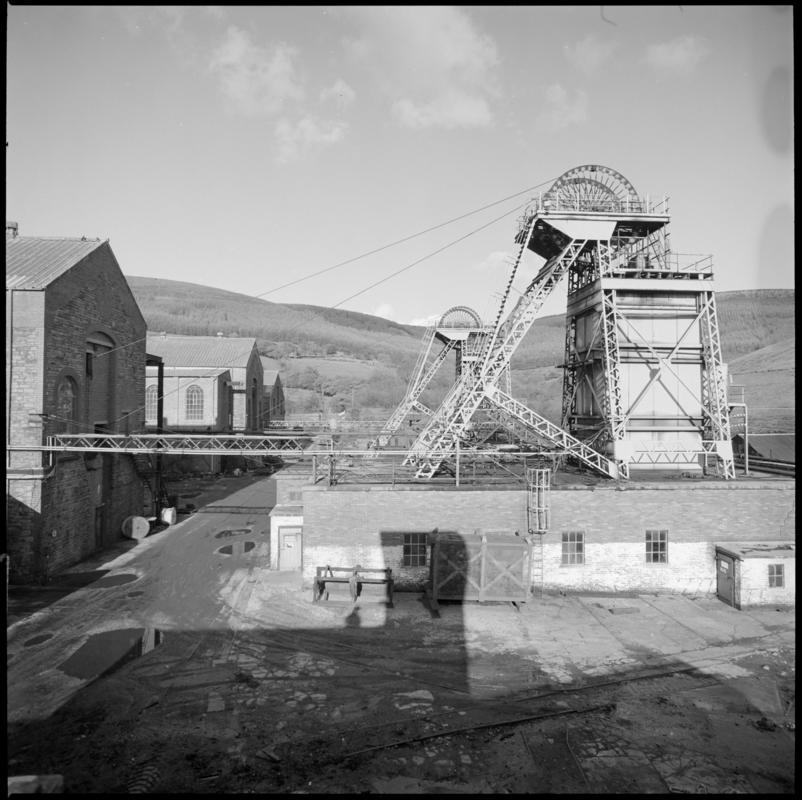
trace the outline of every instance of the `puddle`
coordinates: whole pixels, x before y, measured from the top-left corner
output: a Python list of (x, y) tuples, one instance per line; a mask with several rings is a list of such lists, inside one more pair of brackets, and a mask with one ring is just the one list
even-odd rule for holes
[(120, 574), (102, 578), (93, 584), (92, 588), (107, 588), (125, 584), (136, 580), (140, 577), (135, 574)]
[(41, 634), (30, 639), (24, 642), (23, 645), (24, 647), (28, 647), (40, 644), (52, 638), (53, 634)]
[[(225, 555), (233, 555), (235, 546), (233, 543), (228, 545), (224, 545), (217, 549), (217, 553)], [(246, 553), (254, 549), (256, 543), (252, 541), (246, 541), (242, 543), (242, 549), (237, 552)]]
[(147, 653), (163, 643), (163, 631), (153, 628), (129, 628), (94, 634), (74, 653), (57, 667), (63, 672), (73, 677), (84, 679), (99, 677), (119, 668), (126, 663)]
[(226, 538), (238, 535), (247, 534), (251, 533), (251, 528), (244, 528), (246, 529), (241, 529), (225, 530), (218, 532), (215, 536), (216, 539)]

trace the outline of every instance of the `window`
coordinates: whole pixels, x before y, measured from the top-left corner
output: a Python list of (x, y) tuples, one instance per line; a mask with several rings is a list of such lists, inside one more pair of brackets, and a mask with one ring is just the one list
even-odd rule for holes
[(779, 588), (784, 587), (784, 564), (768, 564), (768, 586), (771, 588)]
[(93, 378), (93, 365), (94, 353), (91, 351), (87, 351), (85, 355), (85, 373), (88, 378)]
[(157, 416), (158, 412), (158, 391), (156, 385), (147, 386), (145, 397), (145, 416), (147, 421), (154, 421), (158, 424)]
[(203, 417), (203, 391), (199, 386), (194, 384), (186, 389), (186, 420), (201, 420)]
[(403, 566), (426, 566), (427, 538), (427, 533), (406, 533), (403, 539)]
[(646, 546), (646, 563), (667, 563), (667, 530), (647, 530), (645, 542)]
[(56, 415), (58, 419), (58, 428), (60, 432), (71, 432), (77, 419), (77, 386), (74, 380), (68, 376), (64, 376), (60, 381), (57, 388), (56, 407)]
[(579, 531), (562, 532), (562, 565), (584, 564), (584, 532)]

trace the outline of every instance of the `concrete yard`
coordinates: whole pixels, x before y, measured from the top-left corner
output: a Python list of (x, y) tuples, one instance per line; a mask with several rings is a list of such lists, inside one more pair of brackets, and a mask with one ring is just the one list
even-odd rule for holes
[(7, 640), (9, 775), (62, 775), (67, 792), (532, 793), (795, 792), (795, 609), (771, 606), (738, 611), (710, 597), (648, 594), (534, 596), (518, 610), (511, 604), (443, 603), (437, 616), (419, 593), (397, 593), (395, 605), (312, 603), (312, 587), (302, 587), (299, 573), (267, 570), (270, 500), (267, 480), (251, 474), (207, 483), (192, 501), (198, 509), (175, 525), (66, 572), (49, 587), (10, 589)]

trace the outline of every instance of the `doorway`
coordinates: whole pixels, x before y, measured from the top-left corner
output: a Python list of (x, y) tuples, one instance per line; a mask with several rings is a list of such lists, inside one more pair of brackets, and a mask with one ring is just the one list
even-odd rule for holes
[(279, 550), (278, 569), (281, 571), (300, 570), (302, 567), (302, 527), (280, 527), (278, 532), (279, 536)]
[(716, 584), (717, 596), (724, 602), (737, 608), (735, 596), (735, 559), (720, 552), (716, 553), (716, 573), (717, 579)]

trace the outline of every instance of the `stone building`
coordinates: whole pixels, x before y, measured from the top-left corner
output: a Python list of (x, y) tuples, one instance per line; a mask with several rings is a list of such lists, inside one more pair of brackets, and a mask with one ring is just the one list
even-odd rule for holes
[[(62, 433), (123, 433), (143, 430), (146, 325), (108, 241), (17, 236), (16, 225), (6, 226), (6, 395), (7, 443), (11, 448), (44, 445), (48, 436)], [(46, 581), (50, 576), (118, 540), (123, 519), (143, 511), (143, 485), (131, 457), (123, 454), (45, 453), (38, 450), (7, 450), (7, 543), (11, 582)]]
[(318, 566), (391, 568), (398, 589), (422, 590), (428, 581), (432, 544), (438, 532), (467, 537), (512, 533), (532, 541), (531, 585), (534, 592), (667, 592), (722, 596), (719, 573), (722, 552), (736, 562), (734, 567), (738, 604), (795, 603), (795, 481), (769, 478), (736, 481), (657, 479), (622, 482), (557, 483), (550, 490), (548, 531), (527, 536), (531, 522), (525, 487), (364, 484), (359, 483), (332, 485), (311, 481), (307, 471), (300, 468), (284, 470), (275, 477), (277, 502), (271, 513), (270, 567), (281, 570), (301, 570), (306, 583), (310, 583)]
[[(180, 391), (185, 410), (187, 402), (191, 399), (191, 405), (200, 403), (204, 407), (211, 409), (222, 384), (218, 381), (203, 380), (214, 375), (220, 376), (225, 369), (230, 373), (231, 403), (231, 431), (238, 433), (258, 433), (261, 429), (261, 413), (263, 390), (263, 368), (254, 337), (195, 336), (147, 332), (147, 352), (162, 357), (166, 376), (176, 370), (192, 372), (198, 380), (189, 385), (182, 384)], [(169, 407), (170, 399), (165, 388), (165, 409)], [(156, 380), (155, 373), (147, 379), (153, 384)], [(207, 425), (197, 429), (202, 432)]]
[(268, 428), (274, 423), (283, 421), (285, 417), (285, 400), (283, 387), (277, 367), (277, 363), (273, 360), (266, 357), (261, 357), (263, 371), (262, 428)]

